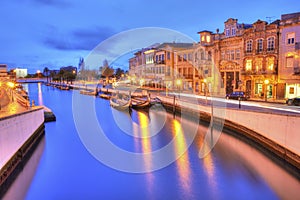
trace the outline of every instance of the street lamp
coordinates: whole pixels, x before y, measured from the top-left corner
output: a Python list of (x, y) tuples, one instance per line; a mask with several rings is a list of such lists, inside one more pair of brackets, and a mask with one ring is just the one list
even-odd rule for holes
[(206, 105), (207, 103), (207, 79), (203, 79), (204, 85), (204, 92), (206, 99)]
[(265, 101), (267, 101), (267, 87), (269, 83), (269, 81), (267, 78), (265, 81), (264, 79), (265, 89)]
[(180, 96), (180, 91), (182, 82), (181, 79), (177, 79), (176, 82), (177, 87), (179, 91), (179, 98)]

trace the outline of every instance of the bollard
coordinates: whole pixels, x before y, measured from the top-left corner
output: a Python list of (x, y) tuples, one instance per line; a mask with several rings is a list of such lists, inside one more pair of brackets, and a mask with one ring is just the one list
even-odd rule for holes
[(173, 97), (173, 117), (175, 117), (176, 108), (175, 107), (175, 94)]
[(240, 97), (238, 98), (239, 102), (239, 109), (241, 109), (241, 98)]

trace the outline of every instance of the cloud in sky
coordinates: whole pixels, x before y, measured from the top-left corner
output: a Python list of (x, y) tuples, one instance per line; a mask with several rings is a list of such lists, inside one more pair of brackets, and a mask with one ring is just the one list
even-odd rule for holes
[(112, 28), (108, 27), (93, 27), (89, 29), (78, 29), (65, 33), (60, 33), (58, 30), (54, 31), (54, 34), (46, 34), (42, 41), (47, 47), (65, 51), (72, 50), (91, 50), (95, 47), (102, 41), (115, 34), (115, 32)]
[[(1, 29), (0, 38), (0, 43), (2, 47), (0, 54), (0, 63), (13, 63), (18, 66), (28, 66), (34, 70), (42, 66), (46, 63), (56, 64), (58, 67), (68, 65), (77, 65), (80, 56), (86, 57), (92, 49), (100, 42), (117, 33), (135, 28), (152, 27), (159, 27), (172, 29), (186, 34), (196, 40), (198, 40), (197, 31), (205, 30), (215, 31), (218, 27), (222, 32), (224, 23), (228, 18), (236, 18), (242, 23), (253, 23), (258, 19), (265, 20), (269, 16), (274, 16), (274, 20), (280, 18), (280, 15), (299, 11), (295, 5), (299, 4), (298, 0), (291, 0), (279, 1), (267, 0), (263, 1), (259, 0), (229, 0), (225, 1), (221, 0), (212, 1), (190, 0), (179, 2), (172, 0), (154, 0), (148, 1), (132, 0), (128, 1), (118, 0), (110, 1), (90, 0), (1, 0), (0, 25)], [(170, 39), (180, 42), (179, 38), (172, 38)], [(113, 50), (107, 49), (106, 52), (113, 52)], [(255, 9), (251, 8), (255, 5)]]

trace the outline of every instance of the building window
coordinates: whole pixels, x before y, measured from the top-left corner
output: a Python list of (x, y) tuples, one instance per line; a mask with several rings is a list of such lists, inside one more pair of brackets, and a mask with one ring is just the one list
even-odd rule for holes
[(192, 54), (190, 52), (188, 55), (188, 60), (191, 61), (192, 61)]
[(227, 37), (230, 36), (230, 29), (226, 29), (225, 32), (225, 33)]
[(258, 39), (257, 42), (257, 52), (262, 52), (263, 50), (263, 40), (262, 39)]
[(221, 53), (221, 60), (225, 60), (225, 52), (223, 50)]
[(185, 53), (183, 56), (183, 61), (186, 61), (187, 59), (187, 55)]
[(205, 60), (205, 55), (204, 51), (199, 52), (201, 53), (200, 56), (201, 56), (201, 60)]
[(212, 55), (211, 51), (208, 51), (208, 60), (212, 60)]
[(292, 56), (288, 56), (290, 57), (286, 57), (286, 67), (289, 68), (293, 67), (294, 63), (294, 57)]
[(294, 94), (295, 90), (294, 92), (294, 87), (290, 87), (289, 90), (289, 94)]
[(204, 42), (205, 40), (205, 36), (203, 36), (205, 35), (201, 36), (201, 41)]
[(274, 57), (268, 57), (267, 60), (267, 70), (273, 71), (274, 69), (274, 59), (275, 61)]
[(246, 43), (246, 52), (248, 53), (252, 52), (252, 40), (248, 40)]
[(246, 62), (246, 68), (245, 66), (246, 71), (251, 71), (252, 69), (252, 60), (251, 59), (247, 59)]
[(236, 30), (237, 29), (233, 28), (231, 30), (231, 35), (234, 36), (236, 35)]
[(269, 51), (273, 51), (274, 49), (275, 43), (275, 41), (274, 37), (270, 37), (269, 39), (268, 37), (267, 44), (267, 50)]
[(231, 52), (230, 59), (233, 60), (234, 60), (234, 50), (231, 50)]
[(170, 60), (170, 52), (167, 52), (167, 59)]
[(228, 49), (226, 52), (226, 60), (230, 60), (230, 51)]
[(295, 42), (295, 33), (288, 33), (287, 36), (287, 41), (286, 42), (288, 45), (296, 43)]
[(236, 50), (236, 60), (239, 60), (240, 58), (240, 50)]
[(181, 55), (178, 55), (178, 62), (181, 62), (182, 60), (182, 59)]
[(208, 42), (208, 44), (211, 40), (211, 38), (208, 34), (206, 37), (206, 42)]
[(257, 58), (255, 61), (255, 68), (256, 72), (263, 70), (262, 69), (262, 58)]

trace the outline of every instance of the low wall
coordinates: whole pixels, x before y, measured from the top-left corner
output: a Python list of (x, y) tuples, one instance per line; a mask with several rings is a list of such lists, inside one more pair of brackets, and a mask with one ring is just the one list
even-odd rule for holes
[[(286, 161), (296, 168), (300, 169), (300, 116), (292, 115), (269, 113), (226, 108), (221, 102), (220, 107), (214, 105), (213, 110), (214, 118), (224, 120), (224, 125), (225, 127), (238, 132), (244, 136), (260, 144), (261, 146), (275, 154), (280, 158)], [(193, 103), (185, 101), (179, 101), (176, 97), (175, 102), (175, 107), (173, 97), (159, 97), (163, 102), (163, 103), (169, 110), (180, 114), (182, 109), (185, 109), (185, 111), (199, 114), (200, 120), (208, 121), (209, 123), (212, 108), (209, 106), (199, 105), (195, 102)]]
[(298, 116), (278, 114), (268, 113), (255, 112), (240, 110), (227, 109), (225, 118), (230, 127), (231, 126), (239, 130), (250, 135), (251, 137), (260, 142), (267, 148), (272, 150), (276, 154), (293, 165), (300, 169), (300, 130), (299, 132), (300, 117)]
[(0, 187), (0, 198), (2, 193), (6, 190), (11, 183), (16, 175), (17, 168), (20, 167), (20, 163), (24, 163), (28, 157), (33, 148), (42, 136), (44, 132), (44, 112), (43, 107), (34, 107), (29, 110), (15, 114), (0, 118)]

